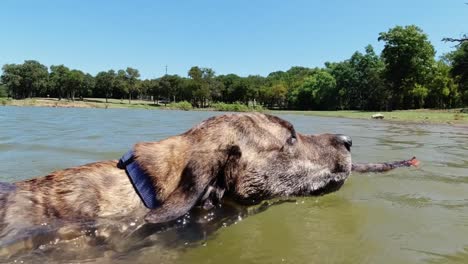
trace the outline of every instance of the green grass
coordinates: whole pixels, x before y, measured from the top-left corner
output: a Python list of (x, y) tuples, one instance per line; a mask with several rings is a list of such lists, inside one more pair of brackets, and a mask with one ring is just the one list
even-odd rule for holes
[(417, 109), (419, 110), (404, 110), (388, 112), (378, 112), (356, 111), (273, 111), (273, 113), (284, 114), (297, 114), (314, 116), (331, 117), (353, 118), (366, 119), (371, 119), (371, 116), (376, 113), (380, 113), (384, 115), (384, 120), (406, 122), (425, 123), (468, 124), (468, 113), (460, 113), (461, 109), (440, 110)]
[(2, 106), (9, 105), (11, 103), (11, 99), (5, 98), (0, 98), (0, 105), (4, 105)]
[(245, 112), (260, 111), (264, 111), (263, 107), (259, 105), (255, 106), (248, 106), (244, 104), (238, 103), (229, 104), (225, 103), (215, 103), (210, 106), (216, 111), (220, 111), (239, 112)]
[(173, 109), (185, 110), (186, 111), (193, 109), (192, 104), (190, 102), (184, 101), (180, 101), (182, 102), (171, 103), (167, 105), (168, 108)]

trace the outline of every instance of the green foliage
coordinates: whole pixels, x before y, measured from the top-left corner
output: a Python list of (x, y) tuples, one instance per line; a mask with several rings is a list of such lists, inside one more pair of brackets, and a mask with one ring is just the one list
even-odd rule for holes
[(430, 81), (429, 77), (432, 71), (434, 63), (435, 49), (429, 41), (427, 36), (421, 29), (413, 25), (403, 27), (397, 26), (386, 32), (379, 33), (379, 41), (384, 41), (385, 45), (382, 53), (382, 57), (385, 63), (385, 78), (390, 87), (391, 93), (391, 109), (410, 108), (415, 107), (415, 99), (418, 103), (420, 99), (411, 91), (418, 85), (426, 86)]
[(48, 72), (47, 67), (34, 60), (28, 60), (21, 64), (5, 64), (2, 69), (3, 69), (3, 73), (1, 78), (2, 83), (6, 85), (9, 91), (13, 98), (20, 99), (36, 96), (40, 93), (46, 89), (48, 81)]
[(186, 91), (184, 91), (183, 82), (181, 78), (179, 76), (175, 75), (165, 75), (159, 79), (159, 85), (157, 90), (154, 90), (157, 92), (156, 96), (160, 96), (170, 101), (176, 101), (177, 98), (184, 100), (189, 99), (191, 99), (191, 93), (188, 97), (186, 94)]
[(421, 85), (416, 83), (412, 90), (411, 88), (410, 94), (417, 100), (416, 105), (417, 108), (423, 108), (424, 106), (424, 101), (427, 96), (429, 92), (429, 90), (425, 87)]
[(77, 94), (81, 99), (84, 97), (91, 94), (93, 90), (95, 85), (95, 81), (94, 77), (79, 70), (73, 69), (71, 70), (63, 65), (52, 65), (50, 69), (48, 89), (46, 90), (47, 96), (58, 97), (59, 99), (66, 98), (70, 100), (74, 101)]
[(209, 101), (212, 99), (212, 94), (213, 88), (218, 88), (220, 85), (215, 78), (215, 73), (212, 69), (208, 68), (199, 68), (198, 66), (194, 66), (189, 70), (188, 75), (191, 81), (188, 84), (189, 88), (192, 92), (193, 101), (196, 106), (203, 108), (207, 106)]
[(11, 100), (6, 98), (0, 98), (0, 104), (3, 106), (7, 105)]
[(458, 49), (453, 52), (449, 55), (449, 59), (452, 64), (451, 74), (455, 78), (455, 82), (458, 83), (461, 95), (461, 98), (464, 104), (464, 105), (468, 105), (468, 65), (467, 67), (468, 61), (468, 42), (464, 41), (458, 48)]
[(452, 108), (456, 107), (460, 105), (460, 94), (457, 86), (454, 79), (450, 75), (450, 66), (445, 63), (444, 61), (440, 60), (435, 63), (433, 71), (428, 86), (428, 94), (426, 100), (425, 100), (427, 108)]
[(106, 103), (108, 102), (108, 98), (112, 97), (116, 86), (116, 74), (114, 70), (110, 70), (106, 72), (103, 71), (98, 73), (95, 78), (95, 82), (94, 89), (92, 92), (95, 97), (102, 97), (106, 98)]
[(388, 97), (382, 76), (384, 69), (384, 65), (381, 59), (375, 53), (371, 45), (365, 47), (365, 55), (359, 52), (355, 52), (350, 59), (343, 62), (335, 63), (327, 63), (326, 65), (330, 73), (335, 77), (338, 89), (339, 100), (338, 105), (338, 109), (351, 109), (364, 110), (375, 109), (379, 110), (385, 108)]
[(126, 67), (128, 68), (125, 70), (123, 82), (125, 82), (126, 90), (128, 94), (129, 103), (131, 103), (132, 98), (132, 94), (133, 95), (138, 92), (137, 88), (138, 88), (137, 82), (140, 75), (138, 70), (130, 67)]
[(312, 109), (338, 109), (338, 102), (337, 98), (338, 93), (335, 78), (328, 72), (324, 70), (319, 70), (312, 75), (306, 78), (301, 86), (296, 89), (292, 92), (290, 97), (290, 101), (301, 108)]
[(5, 97), (9, 96), (8, 95), (7, 87), (4, 85), (0, 84), (0, 98)]
[(130, 90), (129, 89), (126, 74), (125, 70), (118, 70), (115, 78), (114, 87), (114, 92), (118, 95), (120, 95), (116, 98), (124, 98), (124, 96), (128, 95)]
[(258, 105), (254, 106), (248, 106), (244, 104), (240, 103), (230, 103), (232, 104), (224, 103), (215, 103), (210, 106), (215, 110), (217, 111), (236, 112), (247, 112), (258, 111), (262, 111), (264, 110), (262, 106)]
[(48, 96), (50, 92), (51, 97), (58, 97), (60, 101), (64, 95), (65, 91), (65, 90), (68, 84), (67, 78), (70, 71), (69, 68), (68, 68), (63, 65), (57, 65), (59, 66), (52, 65), (50, 68), (51, 71), (49, 77)]
[(173, 109), (178, 109), (187, 111), (192, 109), (193, 107), (191, 103), (186, 101), (182, 101), (180, 102), (175, 102), (171, 103), (166, 107)]
[(159, 98), (159, 96), (161, 92), (161, 88), (160, 81), (155, 79), (150, 79), (152, 80), (147, 79), (140, 82), (140, 90), (143, 94), (150, 95), (155, 103), (156, 104)]
[(286, 84), (283, 82), (279, 82), (275, 83), (270, 86), (264, 86), (264, 89), (260, 90), (259, 93), (261, 93), (261, 97), (262, 101), (266, 103), (271, 107), (275, 107), (282, 108), (286, 102), (288, 91)]

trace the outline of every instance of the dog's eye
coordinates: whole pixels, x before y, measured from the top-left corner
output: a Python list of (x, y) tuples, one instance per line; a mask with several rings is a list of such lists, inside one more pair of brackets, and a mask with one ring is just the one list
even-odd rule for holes
[(297, 142), (297, 140), (296, 135), (293, 135), (287, 140), (288, 144), (293, 145)]

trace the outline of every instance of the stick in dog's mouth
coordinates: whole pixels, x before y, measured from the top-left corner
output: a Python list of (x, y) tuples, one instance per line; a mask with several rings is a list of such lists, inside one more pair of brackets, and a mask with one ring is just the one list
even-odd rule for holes
[(389, 162), (377, 163), (356, 163), (352, 164), (352, 171), (355, 172), (365, 173), (370, 172), (385, 172), (396, 168), (403, 167), (415, 167), (419, 166), (420, 161), (415, 158), (417, 157), (413, 157), (412, 159), (406, 160)]

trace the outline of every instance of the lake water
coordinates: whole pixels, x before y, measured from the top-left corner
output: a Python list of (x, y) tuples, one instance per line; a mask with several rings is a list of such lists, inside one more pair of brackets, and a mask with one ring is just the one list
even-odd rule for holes
[[(209, 230), (198, 230), (198, 234), (183, 228), (161, 231), (143, 246), (125, 251), (98, 245), (92, 250), (80, 251), (76, 241), (60, 244), (61, 249), (76, 247), (73, 256), (56, 253), (41, 252), (44, 247), (10, 261), (87, 262), (162, 263), (394, 263), (468, 263), (468, 128), (437, 125), (398, 124), (379, 121), (313, 117), (298, 115), (278, 115), (293, 123), (298, 131), (310, 134), (328, 132), (347, 134), (353, 138), (353, 161), (369, 162), (399, 160), (417, 156), (421, 161), (421, 168), (399, 169), (383, 174), (353, 174), (339, 191), (325, 196), (302, 198), (272, 206), (263, 212), (245, 217), (240, 217), (228, 224)], [(137, 141), (156, 141), (183, 132), (208, 117), (221, 114), (220, 112), (198, 112), (116, 109), (87, 109), (0, 107), (0, 181), (11, 182), (46, 174), (51, 171), (99, 160), (117, 159)]]

